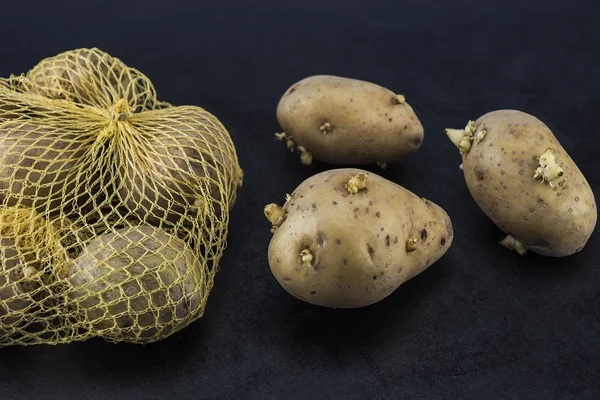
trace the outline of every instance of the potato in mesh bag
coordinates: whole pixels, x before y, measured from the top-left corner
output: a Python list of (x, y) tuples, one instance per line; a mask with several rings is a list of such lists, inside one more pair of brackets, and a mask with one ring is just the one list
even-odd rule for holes
[(7, 206), (13, 206), (17, 205), (35, 208), (39, 210), (55, 210), (63, 203), (70, 201), (76, 196), (85, 196), (82, 187), (77, 187), (77, 168), (86, 151), (85, 142), (81, 140), (85, 133), (78, 132), (70, 127), (57, 125), (53, 127), (45, 125), (44, 121), (39, 120), (20, 120), (7, 122), (0, 125), (0, 204)]
[(109, 108), (121, 99), (125, 99), (134, 112), (152, 109), (159, 105), (154, 87), (148, 78), (138, 70), (128, 67), (120, 60), (96, 48), (90, 49), (79, 49), (62, 53), (43, 60), (26, 74), (26, 78), (22, 83), (23, 90), (45, 96), (52, 99), (63, 99), (77, 103), (105, 108)]
[[(99, 336), (111, 341), (145, 343), (163, 339), (201, 317), (225, 246), (229, 217), (243, 175), (231, 137), (218, 119), (200, 107), (190, 106), (176, 107), (158, 100), (152, 83), (139, 72), (125, 66), (121, 61), (95, 49), (79, 49), (44, 60), (27, 74), (0, 80), (0, 207), (29, 209), (47, 220), (70, 220), (68, 228), (60, 230), (59, 242), (66, 243), (67, 267), (56, 268), (52, 258), (48, 269), (51, 279), (38, 284), (44, 298), (29, 295), (29, 290), (7, 272), (3, 284), (10, 286), (9, 297), (24, 295), (24, 303), (13, 303), (26, 314), (43, 307), (47, 316), (42, 330), (28, 335), (15, 324), (10, 324), (11, 334), (0, 338), (0, 346), (15, 344), (67, 343)], [(7, 307), (12, 300), (0, 297), (0, 309)], [(3, 240), (4, 251), (11, 251), (12, 242)], [(34, 241), (32, 247), (36, 255), (43, 244)], [(10, 263), (3, 270), (12, 271), (15, 267)], [(24, 255), (19, 265), (28, 262)]]
[(142, 342), (162, 339), (183, 327), (201, 312), (201, 303), (205, 302), (206, 282), (205, 272), (192, 249), (182, 240), (150, 225), (142, 225), (124, 228), (102, 235), (91, 241), (78, 258), (74, 260), (68, 272), (69, 292), (72, 307), (82, 312), (89, 331), (108, 340)]
[(31, 337), (35, 339), (41, 335), (49, 336), (48, 327), (57, 320), (56, 303), (52, 293), (56, 288), (58, 276), (67, 265), (66, 249), (60, 239), (66, 225), (48, 221), (32, 209), (9, 207), (0, 209), (0, 344), (9, 341), (26, 341)]
[[(124, 154), (129, 158), (121, 161), (119, 193), (123, 202), (142, 220), (157, 223), (161, 221), (176, 223), (189, 211), (200, 212), (199, 208), (208, 207), (210, 212), (219, 215), (221, 211), (228, 212), (235, 199), (237, 186), (241, 185), (242, 174), (235, 157), (235, 149), (221, 123), (213, 116), (200, 110), (196, 107), (177, 107), (141, 114), (124, 120), (130, 122), (126, 129), (130, 130), (133, 139), (144, 138), (131, 144), (137, 149)], [(205, 184), (200, 186), (199, 177)]]

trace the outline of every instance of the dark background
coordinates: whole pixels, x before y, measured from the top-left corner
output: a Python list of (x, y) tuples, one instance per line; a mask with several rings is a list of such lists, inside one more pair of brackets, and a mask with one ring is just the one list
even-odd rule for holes
[[(497, 108), (516, 108), (537, 116), (549, 125), (599, 195), (600, 83), (600, 2), (567, 0), (441, 1), (410, 0), (332, 1), (168, 1), (74, 2), (8, 1), (2, 4), (0, 23), (0, 76), (27, 71), (41, 59), (73, 48), (97, 46), (145, 73), (153, 80), (161, 99), (177, 104), (199, 104), (220, 117), (233, 137), (247, 179), (232, 214), (228, 244), (205, 317), (166, 341), (147, 346), (115, 345), (98, 340), (55, 347), (4, 348), (0, 350), (0, 399), (322, 399), (600, 399), (600, 232), (596, 232), (583, 252), (560, 260), (529, 254), (523, 258), (498, 246), (501, 233), (474, 204), (458, 168), (459, 154), (442, 132), (445, 127), (461, 127), (468, 121)], [(410, 159), (383, 172), (370, 169), (443, 206), (452, 218), (457, 238), (442, 260), (377, 305), (357, 310), (329, 310), (305, 304), (286, 294), (269, 272), (266, 253), (271, 234), (261, 209), (269, 202), (280, 201), (304, 179), (331, 166), (304, 167), (272, 137), (279, 128), (275, 116), (276, 103), (287, 87), (305, 76), (324, 73), (366, 79), (405, 94), (425, 127), (424, 146)]]

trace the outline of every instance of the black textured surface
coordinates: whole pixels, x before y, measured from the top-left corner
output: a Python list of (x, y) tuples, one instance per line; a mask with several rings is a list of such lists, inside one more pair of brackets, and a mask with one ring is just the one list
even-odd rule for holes
[[(458, 168), (459, 156), (443, 133), (445, 126), (461, 127), (466, 121), (498, 108), (516, 108), (535, 115), (547, 123), (579, 166), (598, 195), (600, 186), (598, 114), (600, 110), (600, 4), (595, 0), (405, 1), (187, 1), (167, 1), (73, 2), (65, 7), (57, 2), (10, 1), (3, 5), (0, 21), (0, 76), (26, 71), (41, 59), (72, 48), (97, 46), (149, 75), (162, 98), (175, 104), (199, 104), (218, 116), (231, 132), (247, 177), (232, 215), (231, 234), (205, 317), (174, 337), (151, 346), (115, 345), (98, 340), (58, 347), (5, 348), (0, 350), (0, 399), (334, 399), (600, 399), (600, 232), (596, 232), (581, 254), (558, 260), (529, 254), (524, 258), (497, 245), (502, 233), (475, 207)], [(382, 302), (364, 309), (339, 311), (308, 306), (286, 294), (270, 274), (265, 254), (271, 234), (261, 207), (292, 191), (302, 180), (329, 166), (304, 167), (272, 137), (278, 128), (274, 113), (279, 97), (290, 84), (306, 76), (324, 73), (367, 79), (405, 94), (426, 128), (423, 148), (403, 164), (389, 168), (382, 175), (443, 206), (452, 218), (457, 238), (444, 258)]]

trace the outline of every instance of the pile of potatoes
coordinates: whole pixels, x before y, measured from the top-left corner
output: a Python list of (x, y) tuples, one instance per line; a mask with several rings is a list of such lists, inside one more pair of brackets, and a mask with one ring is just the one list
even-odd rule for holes
[(235, 148), (227, 131), (217, 118), (200, 107), (171, 105), (158, 100), (153, 85), (147, 77), (115, 58), (97, 49), (79, 49), (45, 59), (26, 74), (0, 80), (0, 306), (0, 345), (57, 344), (98, 337), (115, 342), (147, 343), (163, 339), (186, 326), (202, 315), (225, 244), (230, 210), (243, 179)]
[[(291, 152), (298, 151), (302, 165), (311, 165), (314, 160), (338, 166), (308, 178), (286, 197), (283, 206), (273, 203), (266, 206), (263, 212), (271, 224), (273, 236), (268, 247), (268, 261), (273, 275), (288, 293), (308, 303), (335, 308), (352, 308), (366, 306), (382, 300), (405, 282), (422, 272), (446, 253), (454, 240), (451, 219), (441, 207), (380, 176), (360, 169), (339, 167), (374, 163), (384, 168), (390, 163), (396, 163), (419, 149), (424, 139), (423, 127), (404, 96), (373, 83), (340, 77), (320, 75), (306, 78), (294, 84), (285, 91), (277, 107), (277, 119), (284, 131), (275, 135), (277, 139), (285, 142)], [(459, 150), (467, 186), (479, 207), (507, 236), (499, 243), (523, 255), (529, 250), (546, 256), (563, 257), (581, 251), (593, 232), (597, 219), (594, 195), (584, 176), (547, 126), (533, 116), (514, 110), (497, 110), (469, 122), (464, 129), (446, 129), (447, 136)]]

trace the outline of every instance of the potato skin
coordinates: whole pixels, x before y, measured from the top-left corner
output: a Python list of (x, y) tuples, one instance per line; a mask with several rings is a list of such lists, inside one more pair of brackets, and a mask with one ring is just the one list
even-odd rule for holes
[[(157, 224), (161, 222), (178, 223), (188, 215), (198, 197), (212, 199), (210, 206), (216, 215), (220, 217), (223, 211), (221, 205), (227, 204), (230, 209), (235, 201), (237, 188), (241, 185), (242, 173), (233, 144), (226, 130), (216, 118), (198, 107), (184, 106), (150, 112), (133, 116), (130, 121), (132, 128), (138, 136), (145, 139), (137, 144), (141, 149), (128, 149), (127, 154), (146, 154), (142, 165), (140, 159), (122, 160), (121, 177), (119, 196), (128, 208), (142, 221)], [(148, 128), (152, 122), (152, 129)]]
[(24, 270), (27, 265), (35, 265), (37, 260), (33, 252), (22, 252), (18, 247), (14, 239), (6, 237), (0, 235), (0, 341), (8, 337), (13, 329), (19, 327), (27, 321), (27, 310), (34, 306), (31, 294), (37, 287), (36, 283), (24, 279)]
[(114, 341), (148, 342), (163, 339), (182, 327), (199, 312), (204, 290), (205, 279), (198, 261), (192, 250), (186, 243), (162, 230), (148, 225), (141, 225), (122, 229), (102, 235), (90, 242), (78, 258), (73, 261), (68, 273), (70, 303), (74, 309), (84, 311), (83, 317), (87, 327), (99, 336)]
[[(300, 184), (283, 207), (288, 216), (275, 232), (269, 246), (268, 259), (272, 273), (285, 290), (297, 298), (312, 304), (336, 308), (356, 308), (376, 303), (389, 295), (403, 283), (420, 273), (441, 257), (451, 245), (454, 236), (451, 221), (443, 209), (430, 201), (425, 201), (402, 187), (375, 174), (369, 173), (367, 187), (352, 196), (344, 186), (350, 178), (362, 171), (358, 169), (335, 169), (315, 175)], [(313, 256), (313, 265), (309, 266), (298, 257), (303, 249), (308, 249)], [(407, 251), (406, 241), (410, 238), (417, 238), (417, 247), (415, 251)]]
[[(297, 144), (304, 147), (311, 152), (314, 158), (322, 162), (341, 165), (352, 164), (372, 164), (378, 162), (390, 163), (397, 162), (420, 148), (424, 137), (423, 126), (407, 102), (398, 103), (394, 92), (373, 83), (352, 79), (327, 75), (319, 75), (306, 78), (294, 84), (285, 93), (277, 106), (277, 118), (282, 128), (293, 137)], [(331, 127), (326, 134), (320, 129), (325, 123), (329, 123)]]
[(84, 194), (82, 185), (79, 185), (80, 191), (76, 190), (77, 183), (75, 177), (79, 160), (87, 149), (74, 134), (69, 134), (58, 131), (51, 132), (35, 122), (11, 123), (3, 124), (0, 130), (0, 205), (9, 206), (33, 207), (39, 211), (56, 211), (59, 207), (69, 203), (76, 197)]
[(121, 99), (126, 99), (132, 111), (137, 112), (148, 110), (161, 106), (157, 100), (155, 91), (149, 79), (138, 71), (127, 66), (120, 60), (96, 48), (90, 49), (80, 49), (69, 51), (44, 59), (27, 73), (23, 86), (26, 91), (54, 99), (68, 100), (76, 103), (108, 109)]
[[(514, 110), (497, 110), (484, 115), (475, 122), (475, 129), (487, 131), (485, 139), (471, 148), (469, 152), (463, 155), (463, 170), (468, 189), (479, 206), (492, 221), (505, 232), (523, 243), (527, 249), (542, 255), (560, 257), (576, 253), (584, 247), (594, 229), (597, 219), (597, 211), (593, 193), (583, 174), (547, 126), (538, 119), (526, 113)], [(553, 150), (557, 161), (564, 170), (564, 175), (552, 182), (553, 186), (534, 177), (539, 157), (549, 148)]]

